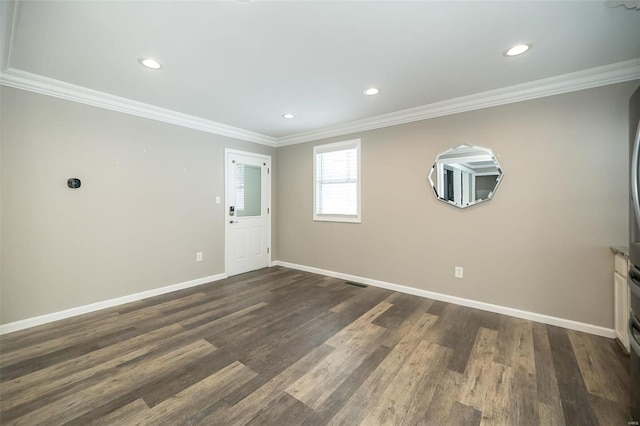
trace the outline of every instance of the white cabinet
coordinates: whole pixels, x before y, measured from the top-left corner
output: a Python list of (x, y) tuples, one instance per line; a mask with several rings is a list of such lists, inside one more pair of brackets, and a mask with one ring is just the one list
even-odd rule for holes
[(630, 308), (629, 301), (629, 291), (627, 283), (628, 266), (628, 262), (627, 258), (619, 254), (615, 254), (615, 260), (614, 283), (614, 302), (615, 306), (614, 311), (614, 327), (616, 336), (628, 352), (630, 348), (628, 332), (628, 325)]

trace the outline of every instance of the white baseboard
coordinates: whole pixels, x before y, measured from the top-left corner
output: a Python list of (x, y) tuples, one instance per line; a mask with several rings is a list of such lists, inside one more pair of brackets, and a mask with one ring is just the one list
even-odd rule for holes
[(468, 299), (458, 297), (419, 289), (378, 280), (351, 275), (282, 261), (275, 261), (271, 264), (299, 270), (314, 273), (382, 288), (441, 301), (524, 319), (574, 330), (609, 338), (615, 338), (615, 331), (604, 327), (546, 315)]
[(104, 301), (39, 316), (6, 324), (0, 325), (0, 335), (9, 333), (40, 325), (108, 308), (151, 297), (216, 281), (227, 278), (227, 273), (222, 273), (167, 286)]
[[(383, 281), (281, 261), (272, 261), (269, 266), (280, 266), (356, 282), (418, 296), (520, 318), (610, 338), (615, 338), (615, 330), (585, 323), (487, 303), (429, 291)], [(220, 280), (227, 278), (227, 274), (222, 273), (138, 293), (35, 317), (6, 324), (0, 326), (0, 335), (96, 311), (155, 296)]]

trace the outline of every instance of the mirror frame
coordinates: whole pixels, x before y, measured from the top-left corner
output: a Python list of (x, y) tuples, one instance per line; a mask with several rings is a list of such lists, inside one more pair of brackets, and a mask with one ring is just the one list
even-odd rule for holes
[[(437, 154), (436, 158), (428, 174), (428, 180), (431, 187), (437, 200), (444, 202), (452, 206), (463, 209), (475, 205), (491, 200), (504, 176), (504, 173), (494, 153), (491, 149), (471, 144), (460, 144)], [(486, 198), (475, 200), (465, 205), (462, 205), (438, 195), (436, 184), (432, 177), (434, 173), (437, 169), (437, 165), (441, 156), (455, 150), (464, 148), (465, 149), (473, 148), (484, 151), (489, 154), (498, 172), (495, 185)]]

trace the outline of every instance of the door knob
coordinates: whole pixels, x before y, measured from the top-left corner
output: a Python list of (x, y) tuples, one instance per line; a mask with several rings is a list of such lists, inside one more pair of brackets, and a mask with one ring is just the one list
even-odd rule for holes
[(230, 222), (230, 224), (237, 223), (239, 222), (236, 220), (230, 220), (229, 224)]

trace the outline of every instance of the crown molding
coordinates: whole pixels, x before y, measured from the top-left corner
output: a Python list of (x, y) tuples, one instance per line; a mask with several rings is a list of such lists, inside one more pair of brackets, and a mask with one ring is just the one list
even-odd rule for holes
[(72, 101), (124, 113), (151, 119), (176, 125), (232, 138), (274, 147), (276, 146), (276, 139), (272, 137), (212, 121), (152, 105), (109, 94), (80, 86), (53, 79), (13, 68), (9, 68), (5, 71), (0, 73), (0, 85), (29, 91)]
[(281, 147), (387, 127), (469, 111), (613, 84), (632, 80), (640, 79), (640, 58), (612, 64), (535, 81), (416, 107), (338, 125), (277, 138), (159, 107), (75, 85), (13, 68), (0, 72), (0, 85), (21, 89), (125, 113), (232, 138), (274, 147)]
[(539, 98), (623, 82), (632, 80), (640, 79), (640, 58), (530, 82), (498, 89), (421, 106), (316, 130), (300, 133), (278, 138), (276, 146), (280, 147), (297, 144), (387, 127), (469, 111)]

